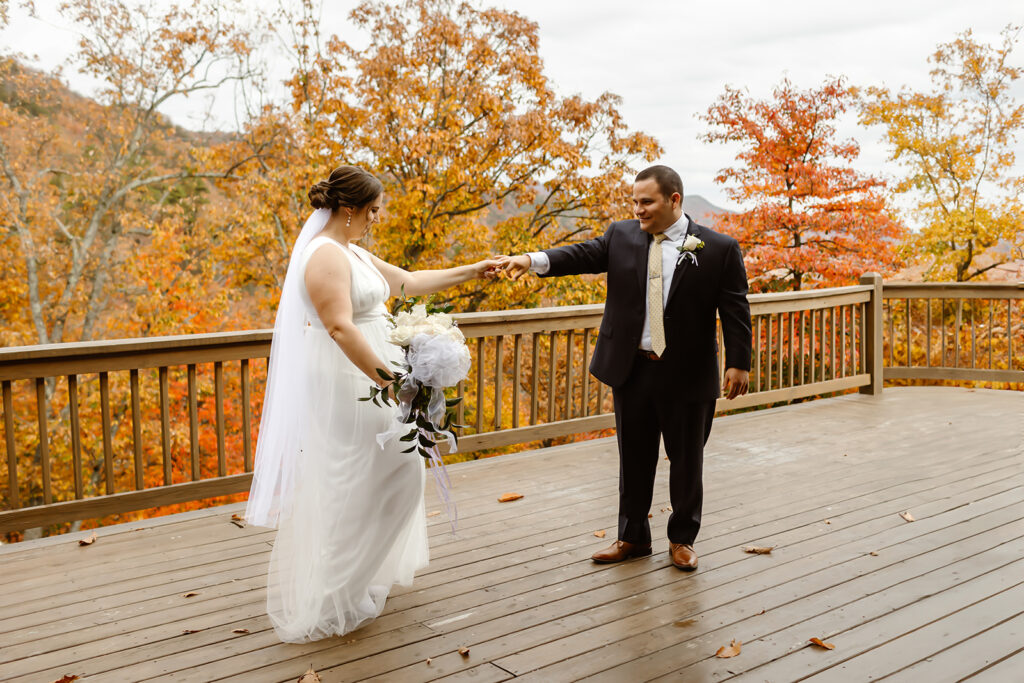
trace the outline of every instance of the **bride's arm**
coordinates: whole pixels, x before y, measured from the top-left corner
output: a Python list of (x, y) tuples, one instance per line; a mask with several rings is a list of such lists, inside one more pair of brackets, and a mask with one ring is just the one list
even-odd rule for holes
[(419, 296), (433, 293), (476, 278), (492, 278), (496, 276), (495, 269), (504, 265), (508, 257), (486, 259), (470, 264), (445, 269), (408, 271), (388, 263), (371, 254), (374, 263), (388, 282), (393, 295), (399, 295), (404, 290), (406, 296)]
[(311, 257), (305, 270), (305, 282), (308, 293), (320, 319), (330, 336), (352, 362), (372, 380), (380, 386), (387, 384), (377, 373), (378, 368), (392, 372), (377, 355), (352, 319), (351, 284), (351, 267), (346, 255), (334, 248), (320, 248)]

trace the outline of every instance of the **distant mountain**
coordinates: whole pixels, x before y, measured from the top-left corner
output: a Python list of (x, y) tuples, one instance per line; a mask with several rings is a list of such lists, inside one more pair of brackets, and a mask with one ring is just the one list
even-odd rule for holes
[(715, 228), (716, 222), (713, 216), (717, 213), (733, 213), (732, 211), (716, 206), (699, 195), (685, 195), (683, 201), (683, 206), (684, 212), (700, 224)]

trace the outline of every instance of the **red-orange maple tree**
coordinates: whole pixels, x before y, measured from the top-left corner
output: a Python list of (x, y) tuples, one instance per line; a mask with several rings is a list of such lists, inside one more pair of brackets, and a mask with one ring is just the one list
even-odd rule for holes
[(847, 284), (866, 271), (892, 272), (898, 265), (896, 248), (904, 227), (893, 218), (882, 194), (883, 180), (861, 173), (850, 166), (860, 153), (856, 141), (836, 139), (836, 120), (856, 102), (855, 91), (837, 77), (816, 88), (801, 90), (784, 79), (769, 99), (759, 100), (729, 86), (703, 117), (712, 127), (702, 138), (707, 142), (738, 143), (737, 165), (720, 171), (715, 182), (726, 184), (729, 197), (749, 209), (719, 216), (719, 226), (739, 241), (745, 253), (748, 275), (755, 290), (768, 291)]

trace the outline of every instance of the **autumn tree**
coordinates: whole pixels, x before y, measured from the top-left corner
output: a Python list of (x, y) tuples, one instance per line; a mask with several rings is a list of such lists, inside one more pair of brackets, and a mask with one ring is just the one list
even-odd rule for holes
[(854, 140), (837, 140), (836, 122), (855, 102), (855, 92), (840, 78), (829, 78), (819, 87), (801, 91), (787, 79), (774, 89), (771, 98), (760, 100), (729, 86), (702, 117), (711, 128), (702, 138), (708, 142), (738, 144), (737, 165), (720, 171), (715, 181), (727, 185), (727, 196), (749, 209), (718, 216), (720, 227), (739, 241), (745, 253), (748, 276), (757, 290), (791, 289), (852, 283), (863, 271), (892, 271), (899, 261), (895, 251), (903, 228), (893, 219), (882, 192), (884, 181), (853, 169), (860, 148)]
[(1024, 124), (1024, 103), (1017, 103), (1013, 90), (1024, 69), (1013, 63), (1013, 52), (1022, 31), (1018, 25), (1004, 28), (1000, 45), (979, 44), (968, 29), (952, 42), (940, 45), (930, 59), (933, 88), (928, 92), (918, 92), (905, 88), (897, 93), (881, 87), (870, 88), (862, 110), (862, 122), (882, 126), (891, 152), (890, 159), (900, 165), (905, 172), (894, 189), (912, 203), (911, 216), (920, 229), (907, 240), (907, 255), (922, 257), (928, 261), (927, 278), (969, 281), (1008, 261), (1024, 258), (1024, 207), (1021, 202), (1024, 177), (1015, 164), (1014, 144)]
[[(287, 117), (292, 121), (289, 169), (281, 169), (285, 153), (256, 169), (253, 182), (279, 213), (305, 216), (304, 190), (338, 163), (360, 163), (381, 175), (386, 184), (387, 212), (369, 247), (382, 258), (408, 269), (440, 267), (497, 253), (547, 247), (592, 236), (612, 218), (628, 215), (627, 191), (631, 163), (656, 156), (660, 148), (650, 136), (629, 131), (618, 111), (619, 99), (608, 93), (591, 102), (577, 96), (557, 97), (542, 70), (536, 24), (516, 13), (447, 0), (407, 0), (396, 5), (366, 1), (352, 12), (353, 22), (369, 37), (369, 45), (357, 51), (335, 36), (324, 40), (309, 19), (318, 13), (310, 1), (292, 24), (300, 27), (288, 39), (297, 64), (290, 85), (290, 112), (268, 111), (260, 120), (266, 134)], [(571, 302), (598, 300), (601, 282), (574, 279), (557, 282), (468, 283), (453, 294), (459, 310), (530, 305), (547, 298)], [(287, 172), (298, 182), (284, 182)]]

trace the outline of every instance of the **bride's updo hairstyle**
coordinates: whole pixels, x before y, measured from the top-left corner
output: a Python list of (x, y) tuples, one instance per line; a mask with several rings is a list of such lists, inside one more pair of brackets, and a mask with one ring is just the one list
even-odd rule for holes
[(329, 209), (333, 212), (342, 207), (359, 209), (369, 204), (383, 192), (383, 186), (380, 180), (372, 174), (356, 166), (341, 166), (334, 169), (327, 180), (316, 183), (308, 192), (308, 197), (313, 208), (318, 209)]

